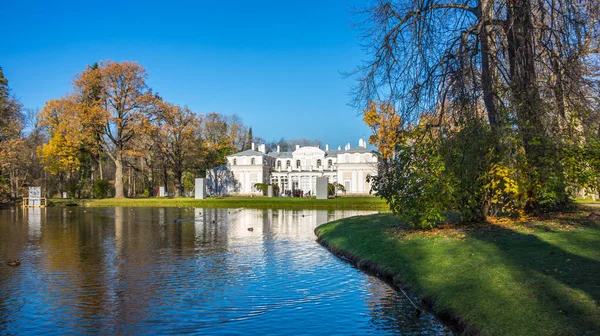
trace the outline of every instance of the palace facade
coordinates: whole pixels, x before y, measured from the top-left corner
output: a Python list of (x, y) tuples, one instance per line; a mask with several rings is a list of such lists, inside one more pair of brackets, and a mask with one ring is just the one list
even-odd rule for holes
[(253, 143), (251, 149), (227, 156), (227, 165), (209, 173), (209, 187), (215, 194), (253, 194), (258, 192), (254, 187), (255, 183), (277, 184), (281, 193), (290, 190), (302, 190), (305, 195), (309, 192), (314, 195), (316, 190), (316, 177), (328, 176), (329, 183), (338, 183), (343, 185), (347, 194), (368, 194), (371, 189), (370, 183), (366, 181), (368, 175), (376, 175), (378, 168), (378, 158), (376, 153), (366, 148), (366, 142), (360, 138), (357, 147), (351, 147), (349, 143), (343, 149), (331, 150), (327, 144), (324, 149), (311, 146), (296, 146), (295, 151), (281, 152), (278, 147), (276, 151), (267, 153), (264, 144), (256, 147)]

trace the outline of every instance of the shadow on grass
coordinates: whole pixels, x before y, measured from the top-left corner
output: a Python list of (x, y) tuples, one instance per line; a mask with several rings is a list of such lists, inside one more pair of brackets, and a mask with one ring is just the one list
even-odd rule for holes
[[(543, 303), (547, 310), (556, 314), (561, 317), (565, 317), (577, 324), (579, 331), (587, 331), (591, 334), (600, 334), (600, 321), (597, 314), (595, 318), (589, 318), (598, 313), (597, 303), (600, 302), (600, 263), (597, 259), (573, 253), (566, 249), (573, 249), (581, 251), (595, 251), (600, 245), (600, 232), (596, 229), (584, 229), (576, 234), (570, 231), (558, 232), (547, 232), (535, 234), (528, 234), (501, 227), (495, 227), (493, 233), (480, 233), (476, 231), (469, 236), (478, 240), (492, 245), (500, 252), (506, 263), (510, 263), (521, 272), (519, 284), (527, 286), (536, 293), (535, 298)], [(586, 303), (585, 295), (592, 299), (592, 305)], [(543, 241), (540, 237), (548, 238)]]
[(499, 226), (493, 226), (484, 230), (466, 230), (464, 237), (452, 238), (416, 234), (409, 237), (400, 236), (395, 232), (400, 229), (395, 218), (381, 214), (362, 218), (357, 217), (324, 226), (321, 230), (322, 238), (339, 251), (346, 251), (348, 257), (355, 260), (361, 267), (394, 279), (419, 296), (434, 298), (435, 304), (434, 308), (438, 313), (447, 310), (456, 313), (468, 325), (480, 327), (484, 333), (498, 335), (529, 335), (533, 334), (556, 335), (600, 335), (600, 266), (598, 250), (600, 243), (600, 230), (596, 227), (579, 227), (566, 230), (544, 230), (539, 227), (530, 234)]

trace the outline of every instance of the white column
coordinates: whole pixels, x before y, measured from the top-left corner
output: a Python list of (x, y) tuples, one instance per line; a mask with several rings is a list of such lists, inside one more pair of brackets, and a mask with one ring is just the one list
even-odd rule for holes
[(244, 193), (250, 193), (250, 185), (249, 187), (250, 182), (249, 179), (250, 173), (251, 172), (247, 171), (245, 173), (244, 191)]
[(361, 193), (365, 192), (364, 191), (364, 183), (363, 172), (361, 168), (358, 173), (358, 191)]
[(351, 189), (353, 193), (357, 191), (357, 174), (356, 170), (353, 169), (352, 172), (352, 178)]

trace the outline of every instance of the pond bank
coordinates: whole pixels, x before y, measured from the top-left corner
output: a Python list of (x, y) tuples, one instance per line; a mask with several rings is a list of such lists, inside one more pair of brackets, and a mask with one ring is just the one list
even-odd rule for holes
[(587, 219), (591, 208), (583, 208), (577, 212), (518, 222), (500, 221), (475, 227), (449, 226), (428, 231), (412, 231), (389, 213), (349, 218), (321, 225), (315, 230), (319, 242), (335, 254), (421, 298), (425, 306), (446, 323), (467, 334), (502, 335), (600, 335), (600, 227), (600, 222)]
[(198, 200), (190, 198), (134, 198), (114, 199), (82, 200), (81, 204), (86, 206), (99, 207), (113, 206), (136, 207), (187, 207), (210, 208), (244, 208), (267, 209), (310, 209), (333, 210), (375, 210), (384, 211), (388, 209), (386, 203), (379, 198), (366, 196), (360, 197), (338, 197), (334, 199), (320, 200), (313, 198), (287, 198), (279, 197), (275, 198), (259, 197), (233, 197), (209, 198), (202, 200)]

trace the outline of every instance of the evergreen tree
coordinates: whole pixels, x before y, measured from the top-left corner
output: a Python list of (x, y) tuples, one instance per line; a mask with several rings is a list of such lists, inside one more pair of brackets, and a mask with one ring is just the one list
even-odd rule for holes
[(253, 139), (252, 127), (249, 127), (248, 133), (248, 137), (245, 150), (251, 149), (252, 144), (254, 140)]

